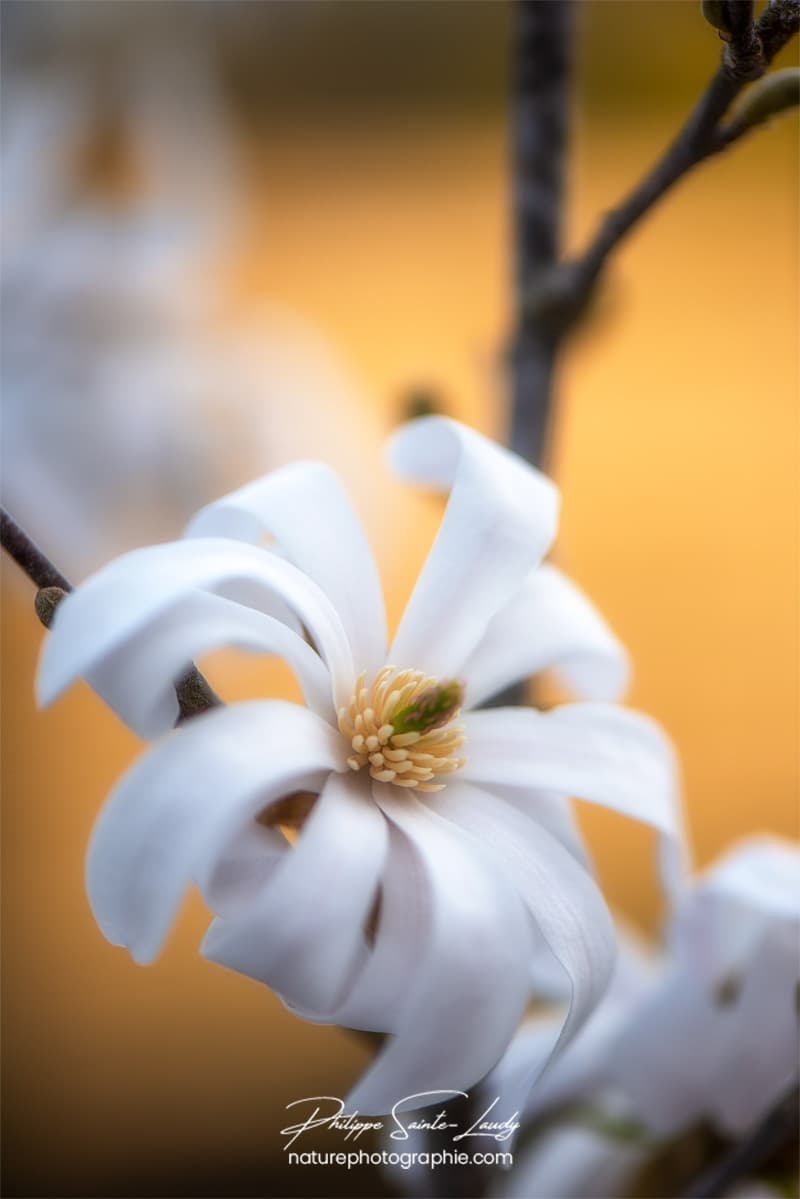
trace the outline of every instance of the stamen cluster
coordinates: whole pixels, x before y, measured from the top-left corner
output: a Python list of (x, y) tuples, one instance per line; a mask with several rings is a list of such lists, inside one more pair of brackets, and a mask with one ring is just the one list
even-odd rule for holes
[(436, 679), (414, 670), (399, 671), (393, 666), (386, 666), (378, 674), (370, 687), (366, 687), (366, 672), (360, 674), (351, 703), (337, 712), (340, 731), (350, 742), (353, 752), (347, 763), (355, 772), (367, 766), (372, 779), (425, 792), (441, 791), (445, 785), (438, 777), (459, 770), (465, 760), (457, 755), (464, 742), (463, 727), (451, 724), (460, 712), (464, 689), (455, 681), (442, 684)]

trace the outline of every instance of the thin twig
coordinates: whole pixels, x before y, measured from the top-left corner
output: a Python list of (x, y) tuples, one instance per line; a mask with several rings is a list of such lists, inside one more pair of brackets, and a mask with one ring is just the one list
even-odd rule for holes
[[(36, 586), (35, 609), (42, 624), (49, 628), (59, 604), (73, 588), (68, 580), (5, 509), (0, 508), (0, 543)], [(179, 707), (178, 723), (209, 710), (222, 703), (205, 678), (192, 663), (187, 670), (174, 684)]]
[(800, 1118), (800, 1089), (796, 1085), (745, 1139), (726, 1152), (719, 1161), (715, 1162), (698, 1176), (684, 1193), (684, 1199), (717, 1199), (728, 1194), (735, 1184), (749, 1177), (756, 1176), (774, 1155), (791, 1143), (792, 1139), (797, 1137)]
[(67, 580), (36, 544), (24, 531), (5, 509), (0, 509), (0, 535), (2, 548), (6, 550), (39, 589), (56, 587), (67, 593), (73, 588)]
[[(535, 289), (529, 299), (530, 320), (547, 310), (557, 326), (556, 341), (560, 340), (583, 312), (598, 279), (610, 256), (638, 223), (668, 192), (692, 168), (739, 140), (749, 130), (734, 120), (728, 126), (722, 122), (733, 101), (754, 77), (752, 45), (758, 43), (758, 75), (763, 75), (770, 62), (800, 28), (800, 0), (773, 0), (756, 23), (749, 41), (740, 35), (738, 41), (727, 46), (720, 66), (677, 137), (651, 171), (620, 205), (607, 215), (592, 243), (580, 258), (563, 264), (538, 293)], [(748, 55), (743, 52), (745, 44), (752, 48)]]

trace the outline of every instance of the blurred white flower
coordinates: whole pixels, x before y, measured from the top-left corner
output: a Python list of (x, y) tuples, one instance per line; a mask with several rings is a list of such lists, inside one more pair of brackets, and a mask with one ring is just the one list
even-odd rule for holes
[(357, 479), (367, 510), (377, 513), (382, 501), (370, 476), (353, 468), (379, 441), (379, 422), (324, 339), (305, 321), (273, 304), (260, 307), (258, 319), (231, 305), (228, 264), (243, 230), (246, 188), (237, 133), (221, 95), (212, 31), (184, 5), (181, 39), (164, 42), (159, 21), (144, 44), (138, 11), (135, 37), (119, 37), (118, 13), (109, 20), (101, 5), (69, 6), (53, 46), (53, 24), (21, 11), (9, 16), (10, 31), (22, 42), (4, 75), (2, 143), (3, 257), (0, 279), (2, 305), (3, 503), (55, 555), (68, 577), (80, 577), (126, 547), (151, 542), (243, 477), (262, 473), (310, 451)]
[[(790, 844), (763, 837), (741, 844), (708, 870), (680, 897), (670, 930), (671, 954), (659, 961), (645, 955), (628, 937), (622, 940), (615, 975), (603, 1001), (571, 1045), (552, 1066), (525, 1105), (520, 1153), (513, 1173), (499, 1180), (494, 1194), (505, 1199), (562, 1199), (626, 1194), (634, 1176), (663, 1144), (704, 1121), (725, 1137), (742, 1136), (765, 1116), (798, 1078), (798, 986), (800, 982), (800, 849)], [(519, 1079), (544, 1065), (553, 1033), (553, 1021), (540, 1019), (523, 1027), (488, 1084), (504, 1095), (507, 1108), (519, 1100)], [(741, 1194), (760, 1194), (758, 1182)]]
[(679, 904), (672, 927), (672, 967), (621, 1033), (611, 1052), (610, 1077), (629, 1095), (641, 1120), (657, 1134), (671, 1135), (705, 1116), (724, 1134), (737, 1136), (759, 1121), (798, 1076), (798, 987), (800, 983), (800, 849), (788, 843), (765, 838), (743, 843), (702, 876)]
[[(452, 490), (442, 524), (388, 653), (380, 583), (366, 540), (334, 475), (320, 464), (296, 463), (200, 511), (180, 542), (134, 551), (108, 565), (61, 604), (42, 656), (39, 697), (46, 703), (82, 675), (132, 728), (147, 738), (169, 732), (178, 712), (172, 682), (191, 660), (222, 645), (282, 655), (296, 672), (308, 707), (268, 700), (239, 704), (198, 717), (151, 749), (119, 784), (98, 822), (89, 852), (87, 890), (104, 935), (145, 963), (157, 954), (186, 887), (194, 881), (216, 915), (202, 950), (209, 958), (267, 983), (305, 1018), (394, 1034), (349, 1098), (350, 1107), (378, 1113), (416, 1092), (470, 1087), (496, 1064), (516, 1029), (529, 997), (531, 959), (546, 946), (570, 980), (571, 999), (561, 1041), (575, 1034), (600, 999), (613, 966), (614, 934), (605, 903), (585, 865), (567, 794), (602, 804), (655, 827), (662, 836), (667, 883), (675, 888), (680, 865), (673, 757), (666, 739), (648, 719), (604, 702), (577, 703), (545, 713), (519, 708), (467, 711), (496, 691), (535, 671), (560, 667), (578, 691), (596, 701), (616, 698), (627, 677), (625, 654), (596, 612), (557, 570), (539, 564), (555, 533), (558, 495), (548, 481), (516, 457), (453, 421), (431, 416), (404, 427), (393, 439), (394, 465), (407, 477)], [(295, 845), (280, 830), (288, 824), (300, 830)], [(257, 544), (265, 532), (274, 537), (274, 549)]]

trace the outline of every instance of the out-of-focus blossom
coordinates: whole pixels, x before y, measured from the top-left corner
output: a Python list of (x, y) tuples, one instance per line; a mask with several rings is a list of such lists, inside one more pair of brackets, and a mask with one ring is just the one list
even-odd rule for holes
[[(674, 766), (670, 746), (652, 721), (608, 703), (626, 683), (625, 653), (591, 606), (556, 569), (539, 565), (557, 527), (557, 494), (549, 481), (508, 452), (453, 421), (431, 416), (406, 426), (393, 440), (393, 462), (402, 474), (452, 491), (442, 524), (388, 653), (380, 583), (368, 546), (335, 476), (320, 464), (300, 463), (269, 476), (198, 513), (183, 541), (133, 552), (113, 562), (62, 603), (43, 653), (39, 684), (44, 703), (83, 675), (129, 725), (146, 738), (169, 732), (178, 711), (171, 684), (191, 660), (224, 644), (284, 656), (299, 677), (307, 707), (266, 699), (204, 714), (161, 742), (121, 781), (98, 822), (89, 855), (87, 888), (104, 934), (145, 963), (157, 954), (187, 884), (194, 881), (217, 916), (203, 944), (206, 956), (271, 985), (293, 1009), (310, 1019), (394, 1034), (349, 1099), (355, 1109), (377, 1112), (419, 1092), (469, 1087), (494, 1066), (510, 1041), (529, 999), (531, 961), (538, 951), (553, 954), (569, 981), (571, 999), (561, 1041), (575, 1034), (603, 995), (613, 964), (615, 934), (603, 899), (586, 866), (566, 795), (576, 795), (655, 826), (661, 835), (667, 883), (674, 888), (680, 864)], [(594, 699), (544, 713), (522, 708), (465, 711), (521, 677), (558, 667), (578, 691)], [(301, 830), (294, 846), (280, 830), (287, 824)], [(274, 549), (257, 544), (265, 531), (275, 537)]]
[[(698, 1128), (711, 1127), (718, 1136), (736, 1139), (757, 1124), (798, 1079), (798, 986), (800, 982), (800, 851), (790, 844), (763, 837), (740, 845), (704, 874), (680, 898), (670, 932), (670, 954), (659, 963), (624, 941), (615, 976), (604, 1000), (570, 1047), (552, 1066), (526, 1104), (515, 1171), (498, 1182), (496, 1194), (507, 1199), (626, 1195), (637, 1175), (663, 1146)], [(519, 1077), (544, 1064), (553, 1026), (545, 1019), (523, 1027), (490, 1082), (512, 1103), (519, 1093)], [(742, 1193), (760, 1193), (758, 1182)]]
[(705, 874), (678, 907), (672, 930), (673, 964), (663, 980), (622, 1031), (611, 1053), (611, 1076), (631, 1098), (641, 1119), (658, 1134), (671, 1135), (705, 1116), (723, 1133), (738, 1136), (759, 1120), (798, 1077), (798, 987), (800, 983), (800, 851), (790, 844), (764, 838), (743, 844)]
[(48, 57), (53, 27), (21, 11), (9, 15), (8, 28), (20, 44), (3, 79), (2, 178), (4, 237), (0, 290), (2, 300), (3, 502), (57, 558), (66, 575), (79, 577), (125, 547), (150, 542), (244, 477), (285, 464), (301, 452), (320, 455), (355, 480), (366, 508), (378, 519), (385, 497), (376, 493), (374, 478), (354, 467), (380, 441), (379, 421), (324, 339), (306, 321), (273, 303), (260, 307), (258, 318), (231, 303), (227, 266), (243, 229), (245, 184), (236, 130), (221, 94), (210, 29), (184, 14), (181, 42), (164, 43), (160, 23), (144, 44), (137, 13), (137, 37), (105, 44), (117, 18), (107, 23), (98, 4), (83, 7), (84, 23), (74, 21), (79, 5), (68, 5), (55, 59)]

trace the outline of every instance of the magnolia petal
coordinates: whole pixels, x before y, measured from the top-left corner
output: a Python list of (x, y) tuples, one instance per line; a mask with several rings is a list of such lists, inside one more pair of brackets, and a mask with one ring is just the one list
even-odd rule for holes
[[(38, 677), (39, 700), (43, 705), (51, 702), (72, 682), (100, 668), (105, 660), (143, 632), (154, 627), (198, 589), (211, 591), (277, 618), (287, 603), (308, 629), (331, 674), (335, 700), (344, 704), (351, 695), (354, 679), (352, 659), (345, 632), (334, 609), (319, 587), (291, 564), (261, 548), (221, 539), (196, 539), (140, 549), (116, 559), (63, 600), (57, 610), (50, 636), (45, 640)], [(115, 689), (114, 702), (125, 705), (122, 695)], [(159, 671), (159, 682), (167, 672)], [(103, 674), (101, 684), (109, 681)]]
[(291, 1010), (305, 1019), (363, 1030), (386, 1033), (395, 1032), (400, 1025), (411, 985), (420, 968), (420, 948), (431, 940), (432, 908), (428, 900), (425, 868), (414, 848), (395, 826), (388, 823), (389, 846), (376, 910), (377, 924), (373, 931), (371, 952), (341, 1005), (335, 1011), (319, 1011), (284, 999)]
[(502, 873), (521, 894), (551, 951), (569, 977), (572, 995), (569, 1010), (558, 1041), (561, 1048), (572, 1038), (600, 1002), (610, 980), (615, 960), (616, 942), (614, 926), (602, 894), (586, 869), (548, 832), (487, 791), (459, 782), (450, 784), (434, 797), (436, 812), (463, 829), (496, 858)]
[(800, 920), (800, 848), (794, 843), (766, 835), (751, 838), (728, 851), (722, 860), (714, 864), (699, 880), (697, 888), (702, 894), (730, 905), (731, 901), (747, 906), (754, 914), (760, 914), (762, 918)]
[(258, 543), (265, 532), (273, 536), (281, 552), (298, 568), (321, 587), (338, 612), (351, 645), (358, 671), (376, 672), (385, 660), (387, 637), (381, 585), (374, 559), (362, 528), (336, 475), (322, 462), (300, 462), (284, 467), (242, 488), (197, 512), (184, 533), (188, 537), (223, 537)]
[(517, 593), (491, 620), (483, 637), (459, 673), (466, 686), (466, 701), (469, 707), (476, 707), (494, 694), (529, 676), (552, 668), (573, 694), (585, 699), (613, 701), (619, 699), (628, 684), (629, 664), (626, 652), (600, 615), (581, 591), (555, 567), (545, 564), (530, 573)]
[(673, 921), (674, 963), (662, 986), (656, 987), (622, 1033), (610, 1056), (615, 1079), (623, 1085), (652, 1127), (667, 1136), (698, 1118), (711, 1119), (723, 1133), (738, 1137), (760, 1120), (796, 1079), (798, 1054), (797, 989), (800, 982), (800, 892), (797, 887), (799, 854), (795, 846), (771, 838), (757, 838), (734, 849), (702, 875), (693, 889), (685, 894)]
[(265, 826), (260, 820), (251, 822), (237, 831), (229, 844), (221, 846), (219, 857), (211, 873), (202, 880), (201, 892), (208, 907), (218, 915), (234, 918), (256, 899), (280, 861), (290, 850), (289, 842), (278, 827)]
[[(486, 1081), (485, 1086), (490, 1093), (501, 1097), (503, 1114), (522, 1111), (526, 1126), (575, 1101), (586, 1101), (609, 1086), (608, 1067), (609, 1047), (625, 1027), (635, 1006), (648, 996), (661, 969), (661, 960), (624, 924), (618, 931), (618, 947), (612, 979), (599, 1005), (564, 1053), (548, 1064), (561, 1022), (550, 1013), (529, 1019), (518, 1032), (504, 1057)], [(536, 1086), (531, 1090), (530, 1077), (538, 1075)]]
[(726, 999), (684, 964), (677, 964), (663, 982), (629, 1020), (608, 1053), (612, 1077), (629, 1097), (643, 1121), (661, 1136), (671, 1136), (700, 1119), (710, 1119), (723, 1133), (737, 1137), (757, 1123), (796, 1081), (798, 1045), (796, 998), (799, 974), (796, 930), (778, 932), (778, 946), (771, 934), (761, 944), (738, 983), (741, 989)]
[(194, 591), (162, 612), (159, 618), (102, 659), (86, 676), (92, 687), (119, 716), (140, 736), (149, 740), (173, 727), (179, 711), (173, 683), (194, 660), (221, 646), (277, 655), (286, 660), (299, 680), (307, 706), (331, 723), (335, 724), (330, 675), (318, 654), (294, 631), (275, 618), (209, 592)]
[(149, 962), (156, 956), (190, 881), (204, 889), (210, 884), (224, 847), (269, 803), (296, 790), (319, 791), (329, 772), (346, 770), (342, 737), (310, 711), (282, 701), (259, 701), (216, 710), (196, 718), (145, 754), (118, 784), (96, 823), (87, 857), (87, 891), (94, 915), (105, 936), (114, 944), (126, 946), (138, 962)]
[(390, 660), (442, 678), (457, 675), (483, 635), (490, 619), (505, 605), (549, 547), (556, 530), (558, 494), (550, 482), (516, 456), (456, 422), (442, 417), (426, 417), (403, 426), (390, 442), (391, 463), (402, 476), (442, 489), (452, 488), (440, 529), (405, 611), (389, 655)]
[(206, 936), (201, 952), (211, 960), (270, 985), (288, 999), (320, 1011), (335, 1010), (368, 949), (363, 929), (373, 903), (387, 848), (386, 820), (373, 802), (364, 780), (331, 774), (311, 812), (293, 849), (285, 855), (252, 905), (235, 919), (216, 919)]
[(577, 821), (572, 801), (564, 795), (541, 790), (494, 784), (491, 789), (493, 795), (497, 796), (524, 815), (527, 819), (535, 822), (561, 843), (578, 861), (591, 871), (591, 860)]
[(773, 837), (763, 836), (749, 839), (733, 848), (701, 874), (676, 911), (670, 929), (670, 942), (676, 956), (687, 963), (696, 975), (713, 988), (734, 976), (742, 979), (767, 932), (783, 928), (797, 936), (800, 931), (800, 847)]
[(626, 1188), (652, 1151), (649, 1145), (628, 1144), (581, 1125), (561, 1124), (543, 1133), (526, 1152), (518, 1154), (512, 1172), (499, 1174), (492, 1199), (576, 1199), (606, 1199), (610, 1196), (627, 1194)]
[(797, 1081), (800, 1049), (797, 1002), (800, 991), (800, 932), (796, 922), (770, 928), (750, 963), (730, 1014), (727, 1037), (721, 1048), (718, 1068), (714, 1072), (716, 1083), (711, 1099), (711, 1112), (718, 1127), (730, 1136), (740, 1137), (760, 1121)]
[(661, 839), (662, 874), (668, 893), (674, 894), (683, 881), (685, 840), (678, 791), (677, 767), (671, 745), (655, 723), (635, 712), (599, 704), (572, 704), (544, 713), (525, 708), (496, 709), (467, 713), (464, 717), (466, 762), (460, 777), (482, 785), (552, 790), (607, 807), (656, 829)]
[(424, 955), (410, 989), (396, 1034), (379, 1054), (346, 1101), (349, 1110), (378, 1114), (405, 1100), (401, 1107), (418, 1108), (436, 1100), (430, 1092), (467, 1090), (497, 1063), (518, 1025), (529, 991), (526, 965), (531, 945), (530, 922), (515, 892), (489, 862), (481, 860), (461, 832), (410, 797), (396, 798), (390, 785), (374, 785), (373, 792), (384, 813), (405, 836), (419, 860), (423, 892), (418, 901), (430, 907), (430, 939), (419, 951)]
[(690, 1125), (707, 1112), (710, 1088), (715, 1086), (712, 1064), (718, 1057), (722, 1030), (712, 995), (700, 986), (690, 972), (675, 968), (648, 1000), (633, 1011), (617, 1039), (608, 1047), (610, 1077), (621, 1087), (646, 1126), (659, 1135), (668, 1136)]

